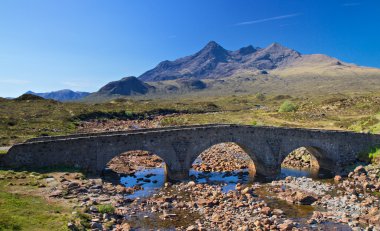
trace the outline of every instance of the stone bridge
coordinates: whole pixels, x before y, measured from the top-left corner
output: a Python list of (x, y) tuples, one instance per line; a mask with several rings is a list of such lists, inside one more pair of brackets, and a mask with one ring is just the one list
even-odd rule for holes
[(143, 150), (151, 152), (162, 158), (166, 164), (166, 172), (169, 180), (183, 180), (189, 178), (189, 171), (194, 161), (204, 150), (218, 143), (233, 142), (240, 146), (253, 160), (256, 174), (271, 178), (276, 176), (281, 171), (281, 163), (288, 154), (297, 148), (304, 147), (311, 151), (320, 168), (339, 174), (343, 168), (354, 161), (359, 153), (367, 151), (372, 147), (380, 144), (380, 135), (337, 131), (276, 127), (233, 125), (217, 124), (213, 125), (204, 125), (133, 130), (129, 131), (81, 134), (63, 136), (36, 138), (13, 146), (6, 155), (0, 156), (0, 166), (14, 168), (39, 168), (56, 166), (77, 167), (91, 173), (100, 174), (110, 160), (121, 153), (134, 150)]

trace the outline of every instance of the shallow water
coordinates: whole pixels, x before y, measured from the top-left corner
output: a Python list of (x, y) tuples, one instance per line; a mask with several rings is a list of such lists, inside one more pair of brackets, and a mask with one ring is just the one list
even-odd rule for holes
[[(154, 168), (150, 169), (141, 170), (134, 173), (136, 174), (121, 177), (120, 181), (124, 186), (128, 187), (132, 187), (136, 185), (141, 185), (143, 188), (143, 190), (137, 190), (134, 194), (126, 196), (129, 198), (145, 197), (149, 197), (162, 188), (165, 182), (165, 172), (164, 168)], [(238, 170), (230, 172), (203, 172), (190, 169), (190, 177), (197, 183), (204, 183), (218, 185), (222, 185), (223, 192), (227, 192), (231, 190), (235, 190), (235, 187), (237, 183), (245, 184), (254, 182), (254, 178), (250, 176), (247, 169), (242, 170)], [(286, 176), (303, 177), (301, 176), (317, 178), (319, 176), (316, 173), (307, 169), (298, 169), (282, 168), (281, 174), (280, 178), (285, 178)], [(150, 177), (146, 177), (150, 175)]]
[[(164, 168), (152, 168), (154, 169), (149, 169), (141, 170), (134, 173), (136, 174), (121, 177), (120, 179), (120, 183), (127, 187), (132, 187), (136, 185), (140, 185), (144, 188), (141, 190), (136, 191), (132, 194), (127, 196), (129, 198), (135, 198), (140, 197), (140, 198), (144, 197), (148, 197), (152, 195), (158, 190), (164, 186), (165, 180), (165, 172)], [(139, 179), (143, 179), (147, 181), (150, 180), (150, 182), (145, 182), (142, 180), (137, 180)], [(147, 175), (151, 175), (151, 177), (146, 177)]]

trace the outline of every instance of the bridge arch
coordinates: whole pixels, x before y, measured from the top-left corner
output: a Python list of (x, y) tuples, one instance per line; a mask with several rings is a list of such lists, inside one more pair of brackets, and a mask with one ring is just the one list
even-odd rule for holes
[[(256, 173), (256, 167), (254, 162), (252, 158), (240, 145), (235, 142), (222, 142), (210, 146), (204, 150), (199, 153), (196, 157), (192, 156), (190, 161), (192, 164), (191, 168), (198, 167), (198, 169), (202, 169), (202, 164), (195, 162), (203, 157), (207, 158), (206, 160), (202, 159), (203, 167), (207, 167), (208, 170), (202, 170), (205, 171), (211, 171), (212, 169), (206, 164), (210, 164), (206, 161), (214, 161), (215, 166), (211, 167), (216, 167), (216, 171), (230, 171), (244, 169), (248, 169), (249, 175), (253, 178)], [(239, 161), (239, 163), (234, 167), (230, 166), (229, 170), (225, 170), (220, 166), (221, 162), (218, 161), (219, 157), (222, 158), (223, 163), (230, 162)], [(215, 157), (209, 154), (215, 154)], [(236, 167), (240, 165), (241, 168)]]
[(161, 168), (166, 169), (166, 164), (164, 160), (156, 154), (152, 152), (141, 150), (133, 150), (131, 151), (123, 152), (111, 159), (106, 165), (103, 171), (103, 175), (110, 176), (117, 174), (129, 174), (138, 171), (156, 168)]
[(335, 160), (329, 155), (329, 151), (323, 148), (313, 145), (308, 144), (310, 145), (291, 145), (286, 149), (280, 152), (279, 159), (280, 166), (288, 155), (294, 151), (299, 149), (301, 148), (305, 148), (308, 153), (309, 153), (311, 158), (310, 161), (310, 167), (313, 171), (317, 173), (322, 171), (324, 172), (335, 173), (336, 169), (336, 160)]
[(235, 138), (228, 139), (228, 137), (224, 137), (218, 139), (210, 140), (207, 142), (202, 142), (197, 144), (196, 147), (190, 155), (187, 168), (191, 169), (193, 163), (203, 152), (216, 145), (226, 143), (233, 143), (240, 147), (249, 157), (252, 162), (249, 168), (252, 175), (259, 176), (273, 176), (279, 173), (276, 168), (275, 172), (271, 171), (274, 169), (267, 165), (267, 161), (262, 158), (275, 159), (267, 153), (269, 155), (258, 155), (256, 154), (263, 150), (259, 148), (258, 144), (256, 149), (255, 144), (256, 143), (251, 140), (246, 141), (242, 139), (241, 140), (233, 139)]

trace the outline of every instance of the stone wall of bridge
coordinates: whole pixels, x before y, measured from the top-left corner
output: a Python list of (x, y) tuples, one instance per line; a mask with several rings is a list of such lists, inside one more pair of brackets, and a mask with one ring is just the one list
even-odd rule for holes
[(289, 128), (231, 125), (206, 125), (202, 126), (177, 127), (139, 130), (124, 132), (98, 133), (56, 137), (39, 138), (20, 144), (14, 145), (6, 155), (0, 157), (0, 166), (15, 168), (39, 168), (57, 166), (77, 167), (94, 174), (100, 174), (110, 160), (121, 153), (134, 150), (144, 150), (152, 152), (162, 158), (166, 164), (167, 176), (170, 180), (183, 180), (189, 178), (189, 171), (194, 160), (205, 150), (215, 144), (227, 142), (234, 142), (244, 149), (253, 161), (256, 169), (256, 174), (271, 178), (277, 175), (280, 171), (282, 162), (289, 153), (300, 147), (307, 147), (319, 162), (320, 167), (335, 173), (340, 173), (343, 168), (354, 161), (359, 153), (363, 152), (376, 145), (380, 145), (380, 135), (375, 135), (349, 132), (318, 130)]

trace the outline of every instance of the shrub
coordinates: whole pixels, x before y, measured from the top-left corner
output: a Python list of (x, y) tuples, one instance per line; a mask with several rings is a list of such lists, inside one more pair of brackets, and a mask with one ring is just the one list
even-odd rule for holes
[(110, 204), (102, 204), (104, 205), (99, 205), (98, 208), (99, 212), (105, 214), (105, 213), (109, 214), (114, 212), (115, 210), (115, 208)]
[(292, 112), (297, 110), (297, 106), (291, 102), (289, 101), (284, 101), (281, 105), (279, 109), (279, 112)]
[(255, 98), (261, 101), (265, 100), (266, 98), (266, 96), (262, 93), (257, 93), (255, 96)]
[(183, 118), (179, 117), (165, 117), (167, 118), (163, 118), (160, 122), (160, 125), (163, 126), (178, 126), (186, 124), (187, 121)]
[(379, 162), (380, 160), (380, 147), (378, 146), (373, 148), (372, 148), (368, 155), (368, 156), (372, 163), (377, 162)]
[(376, 147), (372, 147), (369, 151), (360, 153), (358, 158), (362, 161), (374, 163), (375, 162), (380, 162), (380, 146), (374, 146)]

